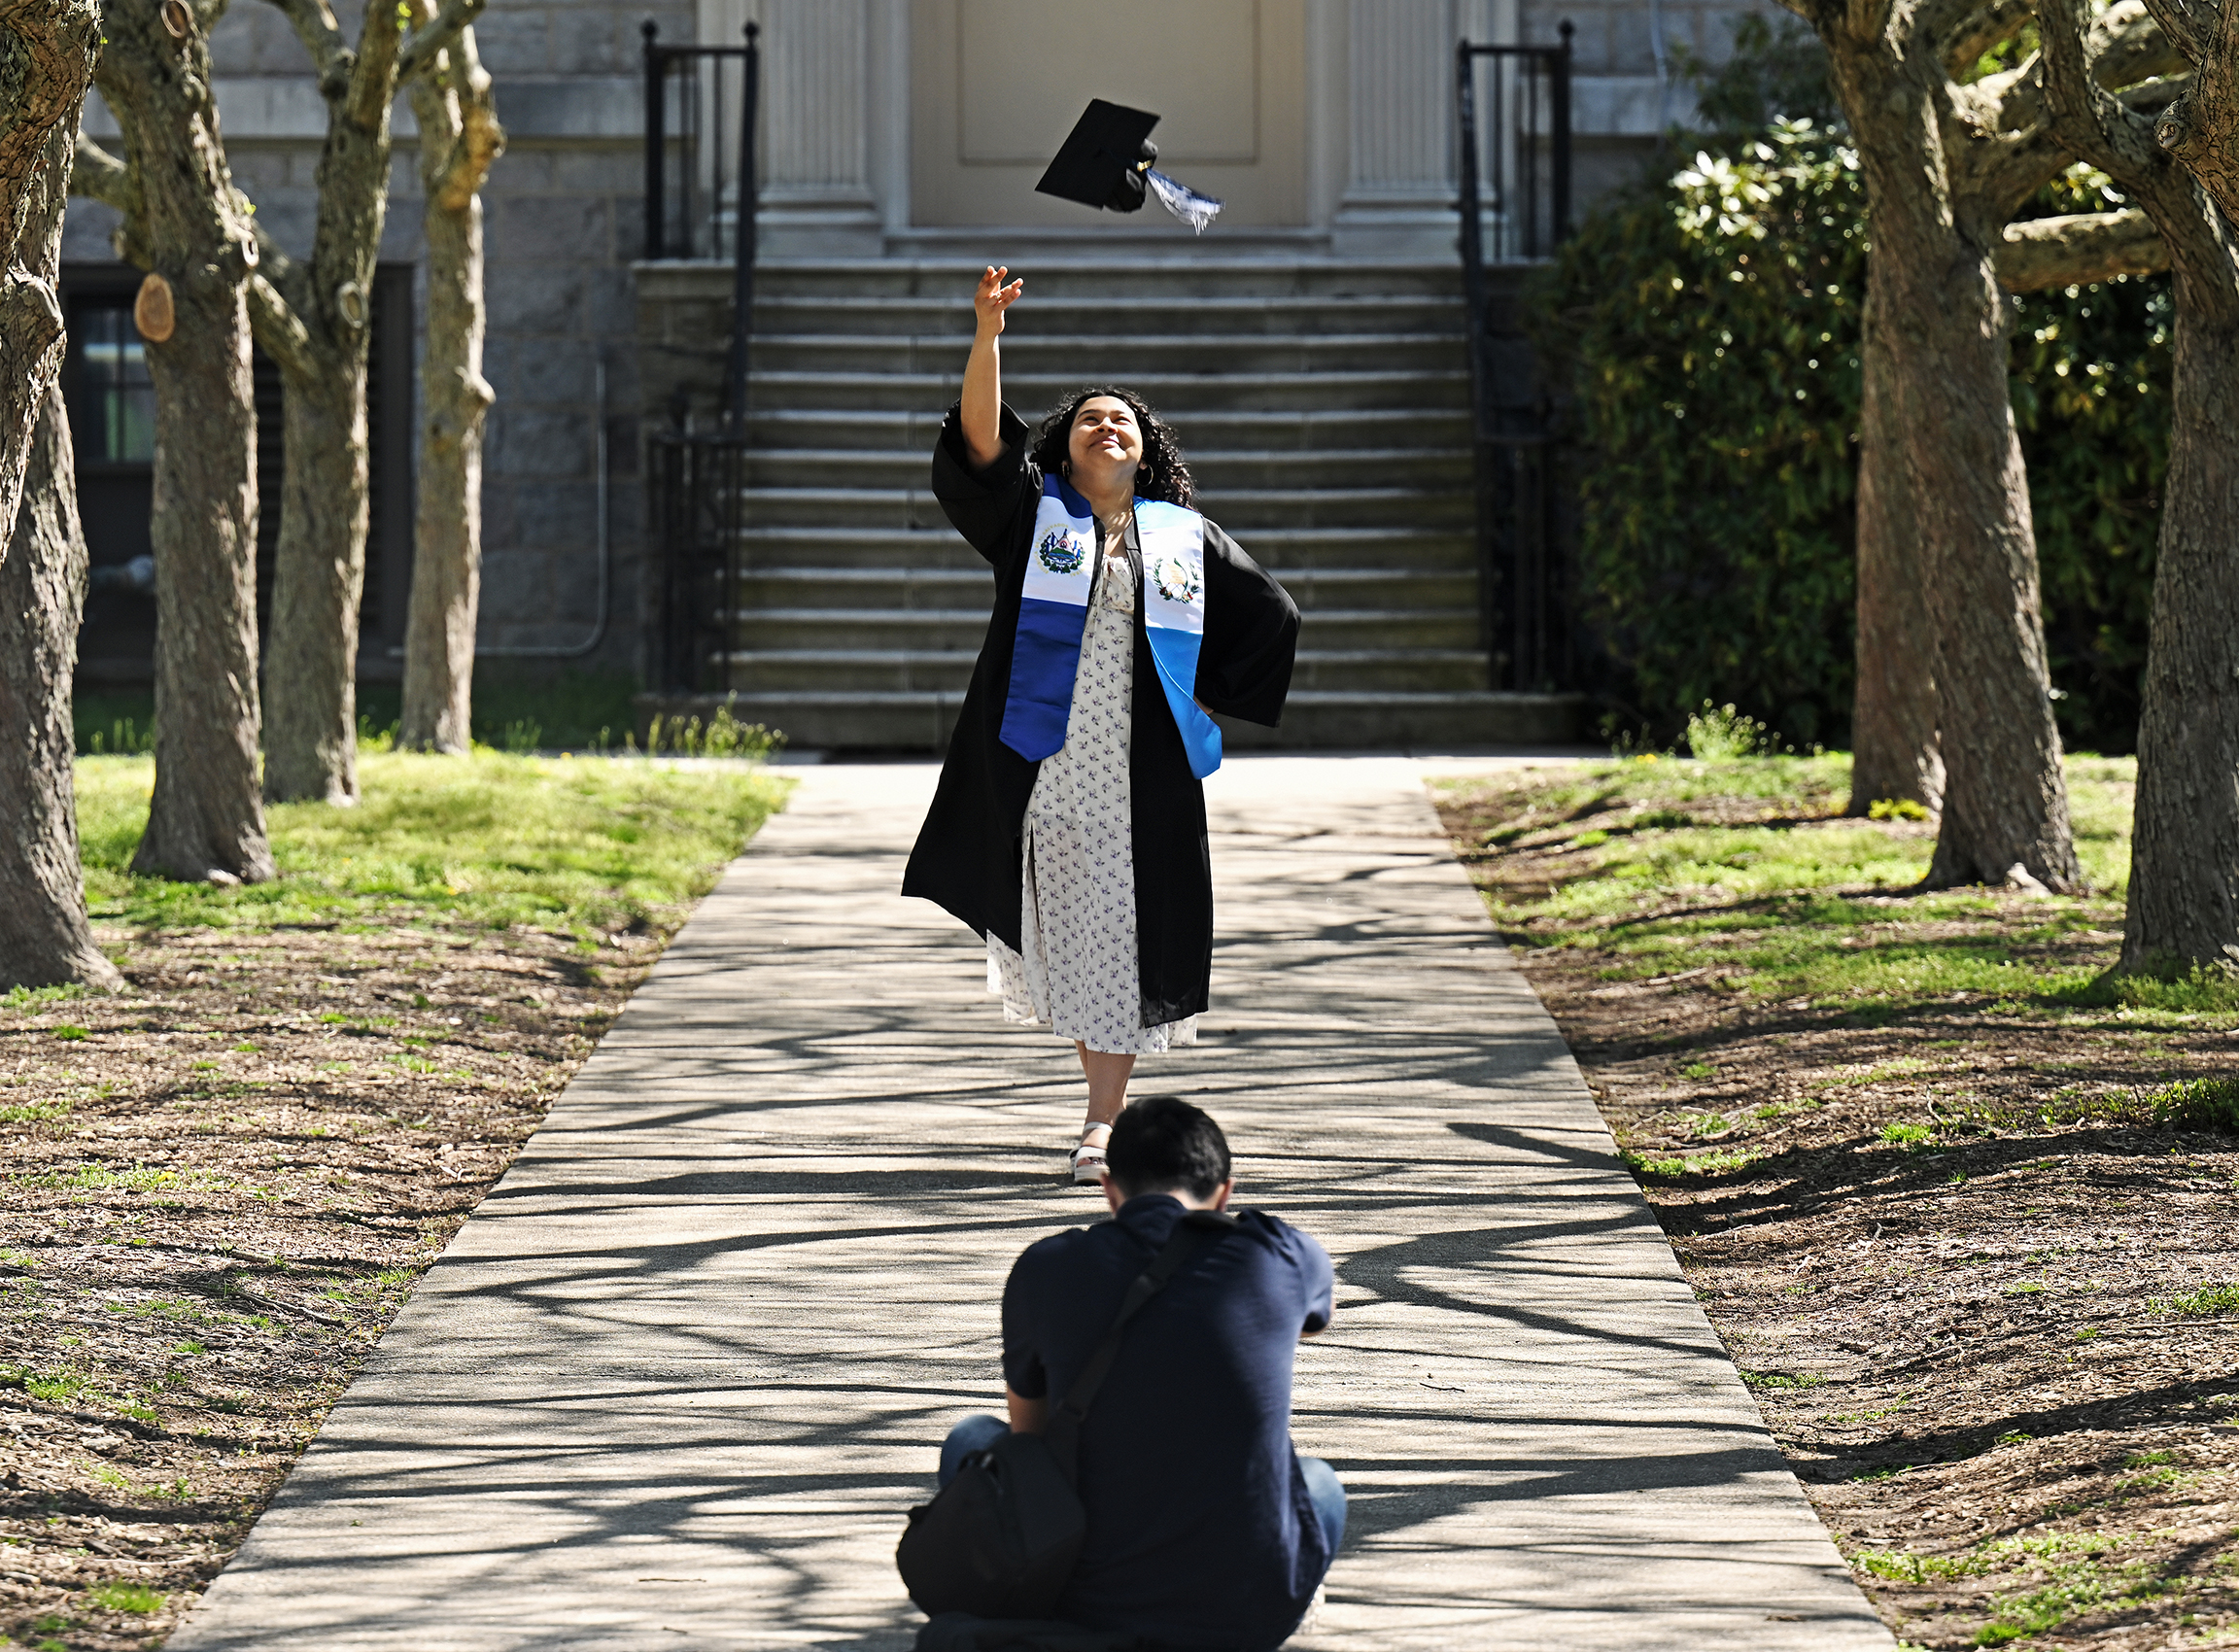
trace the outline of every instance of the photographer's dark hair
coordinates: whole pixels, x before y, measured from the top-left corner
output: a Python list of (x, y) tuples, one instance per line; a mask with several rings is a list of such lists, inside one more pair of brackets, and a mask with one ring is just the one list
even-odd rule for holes
[(1173, 1097), (1154, 1097), (1126, 1108), (1111, 1130), (1107, 1151), (1110, 1177), (1127, 1196), (1186, 1189), (1193, 1198), (1209, 1198), (1230, 1175), (1231, 1157), (1223, 1133), (1210, 1116), (1188, 1103)]
[(1089, 386), (1075, 393), (1044, 419), (1037, 431), (1031, 456), (1045, 476), (1063, 476), (1069, 458), (1069, 433), (1083, 404), (1093, 397), (1108, 396), (1124, 402), (1133, 414), (1143, 440), (1143, 455), (1135, 483), (1137, 496), (1193, 508), (1194, 485), (1174, 431), (1146, 401), (1131, 390), (1113, 386)]

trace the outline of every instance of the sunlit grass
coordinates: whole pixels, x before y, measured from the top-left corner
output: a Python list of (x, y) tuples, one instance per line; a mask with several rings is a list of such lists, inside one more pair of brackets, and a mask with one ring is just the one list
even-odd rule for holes
[(754, 769), (682, 770), (647, 762), (540, 759), (478, 750), (468, 758), (376, 752), (361, 757), (362, 803), (352, 809), (307, 804), (272, 806), (267, 820), (280, 878), (266, 884), (223, 888), (135, 877), (127, 869), (145, 823), (154, 764), (148, 757), (81, 757), (76, 765), (80, 826), (89, 907), (95, 919), (144, 928), (261, 930), (290, 925), (347, 925), (419, 918), (493, 928), (520, 925), (581, 936), (628, 925), (657, 926), (675, 921), (782, 800), (791, 783)]
[(1527, 778), (1512, 775), (1452, 783), (1449, 796), (1498, 801), (1504, 821), (1483, 837), (1488, 851), (1539, 851), (1546, 875), (1512, 892), (1488, 891), (1498, 920), (1530, 944), (1595, 947), (1610, 958), (1603, 979), (1705, 978), (1720, 990), (1877, 1016), (1928, 1000), (1961, 996), (2015, 1005), (2094, 1006), (2170, 1019), (2239, 1011), (2239, 988), (2220, 975), (2171, 981), (2106, 980), (2107, 948), (2122, 925), (2134, 761), (2082, 756), (2068, 762), (2072, 820), (2090, 893), (2030, 899), (1976, 887), (1916, 893), (1934, 853), (1933, 834), (1919, 826), (1841, 818), (1849, 788), (1847, 757), (1832, 754), (1698, 763), (1632, 757)]

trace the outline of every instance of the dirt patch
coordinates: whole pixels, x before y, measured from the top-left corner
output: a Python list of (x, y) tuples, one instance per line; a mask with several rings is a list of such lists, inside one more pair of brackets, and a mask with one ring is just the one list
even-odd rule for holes
[[(1817, 994), (1774, 1001), (1729, 978), (1720, 945), (1766, 946), (1762, 902), (1749, 936), (1697, 935), (1693, 963), (1647, 978), (1619, 949), (1622, 927), (1661, 913), (1714, 912), (1711, 893), (1648, 893), (1624, 920), (1517, 914), (1580, 873), (1579, 837), (1517, 831), (1531, 798), (1491, 786), (1441, 799), (1444, 821), (1569, 1044), (1714, 1325), (1754, 1390), (1767, 1422), (1886, 1622), (1912, 1646), (2165, 1647), (2239, 1636), (2239, 1139), (2184, 1125), (2186, 1083), (2239, 1075), (2232, 1019), (2050, 1005), (2017, 991), (1952, 991), (1852, 1013)], [(1964, 921), (1917, 922), (1906, 897), (1859, 890), (1833, 946), (2001, 950), (2038, 977), (2084, 978), (2116, 961), (2120, 907), (1987, 896)], [(1837, 826), (1737, 798), (1690, 815), (1787, 832)], [(1859, 899), (1886, 908), (1886, 920), (1856, 926)], [(1897, 841), (1926, 828), (1893, 821), (1876, 828)]]
[(661, 949), (659, 937), (619, 935), (596, 949), (535, 932), (447, 931), (398, 925), (254, 934), (104, 935), (129, 978), (132, 994), (0, 1008), (0, 1633), (42, 1652), (156, 1645), (230, 1556), (419, 1276), (493, 1185)]

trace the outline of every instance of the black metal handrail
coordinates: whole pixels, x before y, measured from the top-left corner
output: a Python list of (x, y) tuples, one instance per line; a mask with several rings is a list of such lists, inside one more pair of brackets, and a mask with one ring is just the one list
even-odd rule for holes
[[(1486, 267), (1484, 170), (1490, 172), (1496, 259), (1502, 262), (1538, 261), (1568, 236), (1571, 200), (1571, 80), (1573, 25), (1566, 19), (1557, 46), (1487, 45), (1462, 40), (1455, 48), (1459, 123), (1460, 238), (1465, 298), (1480, 569), (1480, 634), (1494, 687), (1551, 688), (1566, 674), (1563, 621), (1554, 560), (1552, 441), (1544, 397), (1504, 398), (1496, 361)], [(1489, 58), (1495, 66), (1489, 130), (1481, 132), (1478, 118), (1478, 67)]]
[[(729, 252), (735, 265), (733, 332), (727, 366), (725, 411), (730, 425), (740, 429), (744, 416), (756, 251), (760, 25), (748, 20), (742, 46), (667, 45), (659, 41), (657, 24), (649, 18), (642, 23), (645, 84), (645, 259), (722, 258), (725, 252), (724, 68), (732, 58), (739, 61), (737, 170), (730, 183), (737, 198), (729, 220)], [(678, 158), (672, 203), (669, 168), (672, 144)], [(672, 87), (675, 93), (676, 132), (672, 138), (669, 118)]]
[(647, 439), (648, 499), (658, 577), (648, 662), (650, 686), (664, 692), (706, 694), (731, 690), (741, 568), (747, 449), (742, 437), (728, 430), (700, 432), (677, 430), (652, 432)]

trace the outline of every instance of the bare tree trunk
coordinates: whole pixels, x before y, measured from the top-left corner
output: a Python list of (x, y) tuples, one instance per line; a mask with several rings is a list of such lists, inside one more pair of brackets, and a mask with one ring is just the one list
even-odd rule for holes
[(1930, 885), (2007, 881), (2015, 868), (2050, 889), (2073, 892), (2082, 882), (2070, 830), (2058, 735), (2052, 719), (2026, 479), (2010, 405), (2003, 300), (1991, 263), (2012, 207), (1992, 189), (1960, 186), (1949, 170), (1946, 125), (1951, 94), (1934, 52), (1893, 51), (1881, 35), (1859, 41), (1839, 21), (1823, 25), (1836, 86), (1856, 137), (1868, 189), (1875, 249), (1875, 286), (1892, 353), (1889, 384), (1904, 435), (1905, 480), (1919, 530), (1935, 637), (1932, 664), (1946, 786)]
[[(192, 881), (258, 881), (274, 876), (259, 794), (255, 565), (258, 499), (247, 289), (255, 258), (252, 230), (231, 184), (212, 96), (206, 31), (223, 12), (223, 0), (166, 11), (155, 0), (109, 0), (96, 80), (123, 133), (126, 156), (121, 164), (81, 141), (73, 186), (122, 210), (119, 253), (167, 284), (176, 326), (168, 337), (146, 344), (156, 407), (151, 544), (156, 571), (155, 777), (148, 824), (132, 862), (134, 871)], [(186, 20), (184, 39), (166, 25)]]
[(400, 742), (408, 748), (457, 753), (470, 747), (472, 675), (479, 592), (483, 430), (494, 393), (481, 372), (485, 328), (482, 185), (503, 145), (487, 74), (482, 68), (468, 28), (433, 72), (415, 80), (411, 95), (420, 135), (429, 295), (422, 361), (423, 418), (418, 466), (415, 560), (406, 641)]
[[(0, 270), (0, 525), (15, 522), (36, 424), (60, 366), (63, 322), (56, 290), (61, 217), (72, 152), (100, 34), (100, 10), (93, 0), (0, 0), (0, 243), (6, 247), (6, 266)], [(8, 555), (6, 538), (0, 536), (0, 560)]]
[(362, 327), (354, 349), (320, 354), (321, 379), (284, 376), (284, 468), (266, 670), (272, 707), (267, 725), (265, 793), (271, 801), (315, 800), (344, 806), (357, 802), (355, 672), (369, 505), (365, 398), (366, 354)]
[(486, 0), (453, 0), (407, 39), (396, 7), (368, 5), (357, 48), (346, 45), (324, 0), (276, 0), (311, 54), (328, 114), (311, 258), (297, 266), (265, 241), (266, 264), (255, 287), (257, 334), (282, 369), (287, 441), (266, 682), (275, 709), (267, 734), (264, 784), (268, 800), (357, 801), (355, 675), (368, 513), (365, 386), (373, 276), (386, 213), (391, 165), (391, 107), (398, 85), (433, 62), (481, 10)]
[[(2150, 646), (2141, 714), (2130, 886), (2120, 968), (2158, 975), (2200, 965), (2239, 968), (2239, 239), (2212, 194), (2239, 143), (2239, 102), (2224, 98), (2222, 130), (2211, 131), (2212, 94), (2180, 129), (2188, 146), (2174, 145), (2168, 120), (2161, 129), (2093, 85), (2095, 37), (2084, 0), (2044, 0), (2039, 9), (2054, 132), (2078, 157), (2105, 170), (2150, 216), (2167, 245), (2174, 277), (2175, 341), (2169, 465), (2163, 488)], [(2239, 34), (2228, 2), (2220, 28), (2239, 55)], [(2213, 94), (2218, 81), (2203, 64), (2200, 86)]]
[[(79, 981), (113, 990), (122, 980), (94, 943), (86, 912), (75, 817), (72, 683), (88, 560), (78, 515), (68, 417), (56, 377), (51, 370), (21, 476), (20, 497), (8, 545), (0, 555), (0, 989)], [(51, 129), (17, 246), (18, 262), (52, 279), (79, 120), (75, 108)]]
[(2239, 317), (2228, 273), (2218, 304), (2203, 307), (2187, 289), (2200, 286), (2180, 260), (2176, 281), (2177, 316), (2170, 463), (2163, 492), (2148, 669), (2141, 716), (2130, 887), (2121, 960), (2123, 970), (2158, 973), (2194, 964), (2239, 966)]
[(1902, 421), (1898, 417), (1895, 367), (1877, 294), (1882, 288), (1871, 256), (1862, 345), (1863, 377), (1856, 509), (1856, 674), (1852, 740), (1852, 789), (1847, 812), (1864, 816), (1873, 803), (1885, 799), (1912, 800), (1935, 814), (1942, 806), (1944, 771), (1937, 732), (1938, 707), (1933, 671), (1934, 634), (1922, 572), (1917, 521), (1908, 490)]
[(37, 425), (8, 559), (0, 567), (0, 796), (11, 800), (0, 825), (0, 989), (79, 981), (108, 990), (121, 985), (121, 978), (94, 943), (86, 912), (75, 810), (72, 684), (88, 561), (77, 510), (68, 418), (58, 386), (50, 390), (47, 409)]

